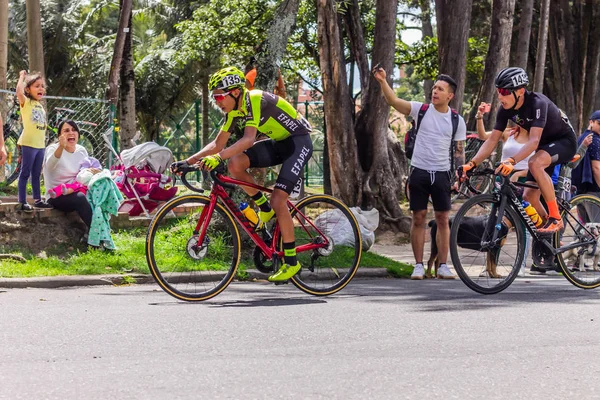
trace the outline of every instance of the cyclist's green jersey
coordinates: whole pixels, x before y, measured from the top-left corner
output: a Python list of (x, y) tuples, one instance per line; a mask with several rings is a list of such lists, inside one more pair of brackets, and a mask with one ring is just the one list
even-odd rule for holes
[(244, 91), (241, 109), (229, 112), (226, 117), (226, 121), (220, 130), (234, 133), (236, 128), (243, 132), (245, 127), (255, 127), (261, 133), (276, 141), (281, 141), (293, 135), (305, 135), (311, 133), (311, 127), (307, 120), (295, 110), (293, 106), (285, 100), (276, 95), (258, 90)]

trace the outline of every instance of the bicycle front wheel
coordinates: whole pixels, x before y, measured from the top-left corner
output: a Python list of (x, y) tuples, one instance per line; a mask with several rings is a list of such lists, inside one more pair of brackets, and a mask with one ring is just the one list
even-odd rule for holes
[[(235, 276), (240, 261), (240, 239), (239, 232), (233, 218), (227, 209), (217, 202), (212, 215), (207, 215), (209, 198), (205, 196), (195, 194), (178, 197), (164, 204), (151, 221), (147, 234), (146, 257), (151, 274), (162, 289), (178, 299), (188, 301), (200, 301), (212, 298), (225, 289)], [(199, 239), (198, 231), (203, 226), (207, 226), (206, 235), (202, 243), (198, 243)]]
[(600, 199), (594, 196), (584, 194), (571, 198), (569, 209), (562, 212), (562, 217), (565, 227), (563, 231), (555, 234), (556, 243), (560, 243), (562, 247), (571, 244), (586, 243), (562, 253), (557, 254), (557, 260), (567, 280), (577, 287), (585, 289), (592, 289), (600, 286)]
[(358, 223), (351, 210), (342, 202), (334, 197), (326, 195), (315, 195), (304, 198), (296, 204), (296, 208), (291, 210), (294, 226), (295, 238), (297, 249), (304, 245), (317, 244), (321, 246), (312, 250), (298, 252), (297, 257), (302, 266), (302, 270), (291, 279), (295, 286), (306, 293), (322, 296), (333, 294), (344, 288), (354, 276), (358, 268), (362, 253), (362, 239)]
[[(466, 201), (458, 211), (452, 222), (450, 237), (450, 248), (452, 263), (461, 280), (471, 289), (481, 294), (495, 294), (505, 289), (514, 281), (523, 262), (525, 245), (525, 237), (524, 226), (518, 214), (511, 208), (505, 208), (502, 218), (498, 218), (499, 204), (494, 195), (485, 194), (474, 197)], [(498, 233), (496, 242), (491, 240), (495, 229)]]

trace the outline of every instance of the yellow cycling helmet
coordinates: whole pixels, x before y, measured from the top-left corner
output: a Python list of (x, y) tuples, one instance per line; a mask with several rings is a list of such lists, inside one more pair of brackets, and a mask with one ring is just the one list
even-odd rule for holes
[(245, 85), (245, 77), (242, 71), (235, 67), (226, 67), (216, 72), (210, 77), (209, 86), (209, 90), (212, 91), (218, 89), (225, 90), (237, 88), (243, 88)]

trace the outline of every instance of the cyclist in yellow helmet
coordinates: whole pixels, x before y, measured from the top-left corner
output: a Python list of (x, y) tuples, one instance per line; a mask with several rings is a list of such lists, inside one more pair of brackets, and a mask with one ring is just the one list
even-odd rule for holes
[[(234, 178), (251, 183), (256, 183), (248, 172), (248, 168), (261, 168), (282, 164), (269, 205), (264, 193), (249, 187), (241, 187), (252, 198), (260, 209), (259, 218), (264, 223), (268, 222), (273, 216), (277, 216), (283, 240), (284, 263), (277, 272), (268, 278), (272, 282), (286, 281), (300, 271), (301, 266), (297, 259), (293, 221), (287, 206), (287, 199), (299, 181), (301, 172), (312, 155), (313, 148), (310, 136), (311, 128), (309, 123), (285, 100), (274, 94), (257, 90), (248, 90), (245, 86), (245, 75), (234, 66), (219, 70), (210, 77), (209, 86), (214, 102), (226, 115), (226, 120), (215, 139), (201, 150), (186, 160), (175, 163), (172, 167), (173, 172), (177, 172), (179, 167), (200, 163), (201, 168), (212, 170), (224, 160), (229, 159), (228, 166), (229, 172)], [(227, 141), (236, 128), (243, 129), (243, 136), (232, 145), (225, 148)], [(258, 132), (265, 135), (270, 139), (254, 142)]]

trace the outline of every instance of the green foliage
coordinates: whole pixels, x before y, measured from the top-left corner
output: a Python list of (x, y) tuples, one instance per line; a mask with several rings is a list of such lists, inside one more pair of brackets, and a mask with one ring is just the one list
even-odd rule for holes
[(181, 62), (198, 61), (215, 69), (223, 65), (244, 65), (250, 56), (255, 54), (257, 46), (263, 41), (266, 35), (266, 30), (273, 15), (277, 2), (270, 0), (210, 0), (196, 9), (191, 20), (184, 21), (176, 25), (181, 37), (183, 45), (180, 52), (180, 58)]

